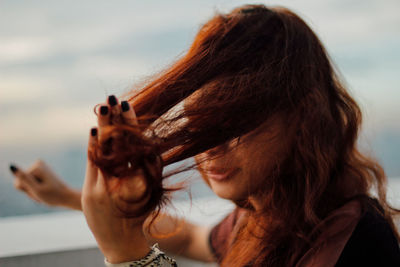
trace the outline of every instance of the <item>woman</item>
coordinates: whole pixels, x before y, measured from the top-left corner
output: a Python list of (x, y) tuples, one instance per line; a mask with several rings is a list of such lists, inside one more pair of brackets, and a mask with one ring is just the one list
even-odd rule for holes
[[(157, 248), (150, 249), (147, 244), (159, 243), (161, 248), (173, 253), (204, 261), (216, 261), (223, 266), (400, 266), (399, 237), (391, 217), (398, 211), (387, 205), (385, 193), (386, 178), (379, 164), (357, 151), (356, 142), (361, 119), (360, 109), (342, 85), (321, 43), (309, 27), (295, 14), (285, 8), (268, 8), (262, 5), (249, 5), (238, 8), (227, 14), (217, 14), (201, 28), (187, 54), (137, 93), (132, 91), (128, 101), (119, 102), (113, 95), (97, 109), (98, 127), (91, 130), (86, 178), (82, 193), (74, 192), (61, 182), (42, 162), (37, 162), (28, 172), (11, 166), (16, 176), (16, 187), (24, 191), (35, 200), (53, 205), (60, 205), (83, 210), (89, 226), (109, 264), (128, 262), (143, 259), (149, 252), (157, 259), (163, 258)], [(164, 187), (161, 181), (174, 173), (162, 175), (162, 167), (193, 156), (204, 180), (218, 196), (232, 200), (238, 207), (213, 229), (193, 224), (159, 213), (159, 209), (166, 200), (167, 193), (173, 189)], [(369, 192), (374, 187), (378, 196), (374, 199)], [(173, 233), (159, 238), (160, 233)]]

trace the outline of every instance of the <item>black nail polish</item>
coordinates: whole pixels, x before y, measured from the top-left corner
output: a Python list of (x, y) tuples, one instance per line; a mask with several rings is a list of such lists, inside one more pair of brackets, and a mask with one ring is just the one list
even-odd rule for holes
[(108, 102), (110, 106), (114, 106), (117, 105), (117, 100), (115, 96), (114, 95), (110, 95), (108, 98)]
[(91, 136), (93, 136), (93, 137), (97, 135), (97, 128), (92, 128), (91, 131)]
[(106, 106), (101, 106), (100, 109), (100, 114), (103, 115), (107, 115), (108, 113), (108, 107)]
[(127, 101), (122, 101), (121, 104), (121, 110), (124, 112), (128, 111), (130, 108), (129, 102)]
[(9, 165), (11, 166), (9, 166), (12, 173), (16, 173), (18, 169), (17, 167), (12, 164)]

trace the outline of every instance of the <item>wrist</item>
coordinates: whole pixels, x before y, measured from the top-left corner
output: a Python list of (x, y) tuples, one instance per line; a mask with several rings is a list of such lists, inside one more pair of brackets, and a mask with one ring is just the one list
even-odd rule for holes
[(67, 208), (78, 210), (82, 211), (81, 196), (81, 191), (77, 190), (67, 187), (66, 191), (65, 189), (65, 194), (64, 198), (66, 201), (61, 205)]
[(133, 251), (125, 251), (127, 252), (121, 251), (121, 250), (115, 253), (110, 253), (104, 254), (105, 257), (109, 263), (113, 264), (117, 264), (125, 262), (134, 261), (135, 261), (139, 260), (147, 256), (151, 250), (147, 245), (145, 248), (141, 248), (137, 250)]
[(126, 243), (121, 242), (118, 245), (108, 249), (104, 249), (103, 253), (108, 262), (113, 264), (130, 261), (134, 261), (139, 260), (143, 258), (149, 253), (151, 249), (148, 245), (144, 235), (140, 235), (142, 236), (137, 236), (133, 239)]
[(151, 249), (148, 244), (141, 227), (134, 227), (130, 233), (131, 238), (124, 236), (124, 238), (115, 241), (111, 244), (110, 242), (104, 242), (98, 243), (100, 249), (103, 253), (108, 262), (113, 264), (130, 261), (135, 261), (143, 258), (149, 253)]
[(159, 249), (158, 244), (154, 244), (150, 249), (146, 256), (138, 260), (131, 261), (118, 263), (112, 263), (105, 259), (105, 263), (106, 267), (136, 267), (147, 266), (162, 267), (166, 266), (177, 267), (176, 261), (173, 259), (169, 257), (163, 252)]

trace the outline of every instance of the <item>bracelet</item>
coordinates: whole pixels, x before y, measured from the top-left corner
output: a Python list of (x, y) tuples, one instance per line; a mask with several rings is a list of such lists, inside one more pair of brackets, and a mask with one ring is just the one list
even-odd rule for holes
[[(145, 267), (143, 266), (150, 267), (163, 267), (168, 266), (177, 267), (176, 261), (173, 259), (169, 257), (163, 252), (160, 250), (158, 245), (156, 242), (151, 248), (150, 252), (143, 258), (139, 260), (114, 264), (108, 262), (106, 258), (104, 261), (106, 267)], [(167, 264), (169, 265), (164, 265)]]

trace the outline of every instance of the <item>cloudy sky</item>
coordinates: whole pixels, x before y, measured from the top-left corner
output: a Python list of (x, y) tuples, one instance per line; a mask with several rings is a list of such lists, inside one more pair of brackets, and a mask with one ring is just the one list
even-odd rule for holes
[[(185, 51), (201, 23), (205, 21), (217, 10), (225, 11), (248, 1), (48, 1), (3, 1), (0, 5), (0, 114), (1, 131), (0, 145), (24, 144), (28, 145), (81, 139), (93, 123), (92, 107), (110, 93), (120, 93), (127, 89), (136, 81), (159, 70)], [(301, 14), (318, 33), (338, 65), (356, 97), (360, 100), (377, 127), (395, 127), (394, 118), (400, 114), (397, 105), (400, 95), (396, 85), (399, 81), (399, 72), (400, 18), (398, 14), (400, 2), (395, 0), (370, 0), (356, 1), (333, 0), (323, 1), (310, 0), (306, 1), (279, 1), (279, 5), (288, 6)], [(275, 1), (263, 1), (270, 5)]]
[[(99, 0), (71, 1), (44, 1), (0, 0), (0, 176), (0, 180), (9, 179), (7, 167), (9, 161), (21, 161), (26, 164), (55, 147), (74, 146), (82, 147), (85, 143), (89, 128), (95, 123), (92, 106), (103, 101), (108, 94), (121, 94), (137, 83), (167, 66), (187, 49), (200, 26), (217, 11), (227, 11), (248, 1), (209, 0), (189, 1), (178, 0), (162, 1), (103, 1)], [(400, 94), (400, 26), (400, 1), (396, 0), (301, 0), (283, 0), (279, 1), (257, 1), (270, 5), (281, 5), (291, 8), (305, 19), (321, 38), (348, 84), (349, 88), (364, 110), (365, 118), (364, 135), (368, 136), (368, 143), (400, 148), (400, 110), (399, 106)], [(388, 155), (385, 164), (396, 164), (400, 158), (399, 149), (387, 151), (382, 147), (377, 155)]]

